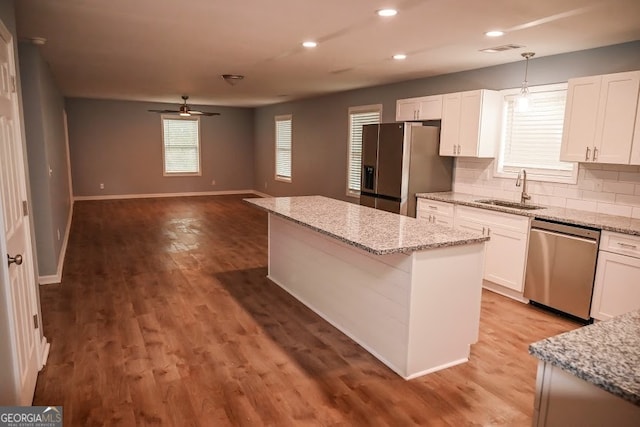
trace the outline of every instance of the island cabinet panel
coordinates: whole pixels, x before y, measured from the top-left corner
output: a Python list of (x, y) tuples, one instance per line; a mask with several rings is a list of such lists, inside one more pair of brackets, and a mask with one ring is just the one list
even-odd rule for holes
[(444, 247), (406, 253), (376, 255), (291, 221), (269, 214), (269, 267), (268, 278), (277, 284), (352, 339), (405, 379), (409, 379), (467, 361), (471, 345), (477, 341), (478, 332), (484, 243)]
[(608, 392), (563, 370), (548, 363), (540, 361), (538, 367), (536, 394), (534, 405), (534, 427), (564, 427), (569, 426), (592, 427), (610, 426), (623, 427), (636, 427), (640, 425), (640, 407)]

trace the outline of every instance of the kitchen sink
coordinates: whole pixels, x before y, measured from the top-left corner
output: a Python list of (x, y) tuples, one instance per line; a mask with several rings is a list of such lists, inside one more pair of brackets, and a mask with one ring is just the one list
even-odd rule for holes
[(491, 199), (489, 200), (477, 200), (474, 202), (478, 203), (497, 206), (517, 209), (530, 210), (543, 209), (543, 207), (524, 203), (506, 201), (502, 200)]

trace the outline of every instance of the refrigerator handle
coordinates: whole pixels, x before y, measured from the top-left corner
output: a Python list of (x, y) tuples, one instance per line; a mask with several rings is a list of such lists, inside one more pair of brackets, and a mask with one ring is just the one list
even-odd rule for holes
[(365, 190), (369, 190), (373, 191), (374, 189), (374, 174), (375, 168), (372, 166), (363, 165), (363, 173), (364, 177), (363, 182), (363, 186)]

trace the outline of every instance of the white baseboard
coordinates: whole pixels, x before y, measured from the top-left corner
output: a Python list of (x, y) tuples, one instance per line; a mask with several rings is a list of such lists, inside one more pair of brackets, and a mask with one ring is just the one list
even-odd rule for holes
[(274, 197), (270, 195), (265, 193), (254, 190), (251, 193), (264, 198), (267, 198)]
[(254, 194), (266, 197), (270, 197), (254, 190), (250, 190), (229, 190), (221, 191), (199, 192), (166, 193), (135, 194), (87, 196), (75, 196), (73, 201), (98, 200), (107, 200), (130, 199), (155, 198), (181, 197), (204, 196), (228, 195), (249, 194)]
[(64, 236), (62, 246), (60, 252), (56, 272), (57, 273), (53, 275), (39, 276), (38, 281), (40, 285), (55, 284), (61, 283), (66, 252), (69, 239), (73, 213), (73, 208), (74, 206), (73, 201), (71, 203)]
[(40, 370), (45, 366), (48, 359), (48, 357), (50, 350), (50, 344), (47, 340), (46, 337), (42, 336), (40, 347), (41, 352), (40, 355)]

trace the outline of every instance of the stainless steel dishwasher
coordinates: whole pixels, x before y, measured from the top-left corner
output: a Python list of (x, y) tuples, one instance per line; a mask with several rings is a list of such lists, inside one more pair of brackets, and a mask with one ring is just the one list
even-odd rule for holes
[(590, 310), (600, 235), (600, 230), (534, 219), (531, 224), (525, 279), (524, 296), (532, 301), (585, 320), (590, 320)]

